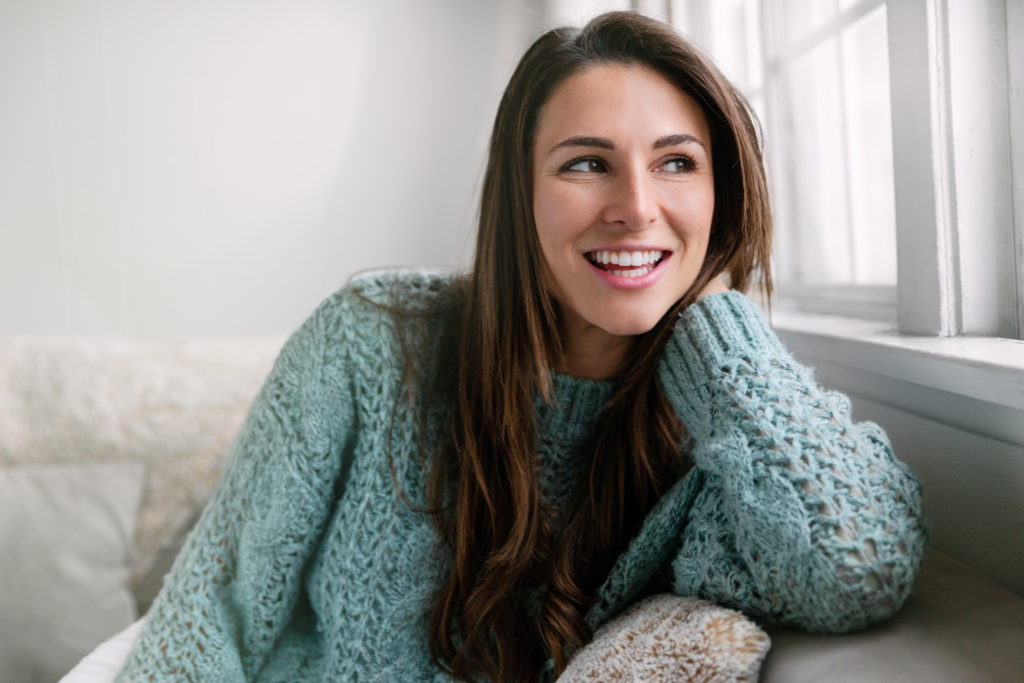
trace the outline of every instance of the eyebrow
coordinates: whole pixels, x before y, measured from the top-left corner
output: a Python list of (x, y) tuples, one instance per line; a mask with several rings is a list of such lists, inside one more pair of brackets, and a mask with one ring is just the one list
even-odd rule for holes
[[(558, 143), (552, 147), (549, 153), (564, 147), (594, 147), (612, 150), (616, 148), (610, 139), (591, 136), (572, 136)], [(704, 144), (697, 138), (688, 134), (672, 134), (657, 139), (652, 146), (655, 150), (671, 146), (689, 143), (695, 143), (704, 148)]]
[(550, 151), (554, 151), (561, 148), (566, 147), (582, 146), (587, 147), (595, 147), (613, 150), (615, 146), (610, 139), (588, 136), (573, 136), (562, 141), (553, 146)]
[(705, 146), (699, 139), (692, 135), (686, 134), (673, 134), (657, 139), (652, 148), (659, 149), (665, 147), (689, 143), (695, 143), (703, 147)]

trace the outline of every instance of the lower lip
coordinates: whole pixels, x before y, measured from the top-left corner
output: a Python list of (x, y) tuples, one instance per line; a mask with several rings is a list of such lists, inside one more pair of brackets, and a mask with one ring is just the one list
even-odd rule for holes
[(650, 272), (642, 276), (636, 277), (625, 277), (617, 276), (595, 265), (587, 259), (588, 263), (596, 273), (604, 282), (617, 289), (626, 290), (634, 290), (643, 289), (652, 285), (659, 279), (664, 271), (663, 267), (671, 256), (671, 254), (666, 253)]

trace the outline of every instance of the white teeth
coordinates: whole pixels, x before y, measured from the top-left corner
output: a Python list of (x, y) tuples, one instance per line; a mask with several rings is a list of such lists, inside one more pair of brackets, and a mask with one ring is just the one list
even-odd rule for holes
[(642, 266), (650, 264), (654, 264), (661, 260), (664, 252), (659, 250), (654, 250), (650, 251), (599, 251), (587, 253), (587, 257), (594, 263), (605, 265), (609, 264), (623, 266)]
[(638, 269), (625, 271), (614, 270), (609, 272), (613, 275), (618, 277), (631, 278), (641, 277), (652, 271), (654, 268), (649, 266)]

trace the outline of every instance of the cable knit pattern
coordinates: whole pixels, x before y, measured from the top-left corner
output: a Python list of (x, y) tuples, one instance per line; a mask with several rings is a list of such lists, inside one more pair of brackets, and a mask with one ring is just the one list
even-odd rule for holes
[[(406, 405), (396, 317), (372, 302), (423, 312), (450, 297), (451, 275), (403, 272), (364, 275), (324, 302), (289, 340), (249, 412), (212, 499), (177, 560), (118, 681), (395, 681), (448, 680), (429, 660), (425, 612), (451, 561), (419, 507), (426, 498), (421, 457), (430, 454), (445, 417), (443, 406), (431, 406), (423, 425)], [(844, 399), (820, 391), (780, 346), (753, 305), (738, 293), (708, 296), (685, 312), (663, 357), (659, 374), (667, 395), (687, 425), (696, 467), (661, 499), (611, 571), (587, 619), (597, 629), (635, 601), (653, 579), (670, 571), (676, 591), (818, 630), (846, 630), (888, 616), (903, 602), (920, 562), (924, 539), (918, 483), (892, 455), (882, 432), (872, 425), (853, 425)], [(585, 465), (611, 384), (558, 376), (553, 406), (537, 402), (538, 466), (544, 497), (555, 508), (564, 507)], [(421, 373), (429, 375), (451, 313), (403, 317), (406, 342)]]

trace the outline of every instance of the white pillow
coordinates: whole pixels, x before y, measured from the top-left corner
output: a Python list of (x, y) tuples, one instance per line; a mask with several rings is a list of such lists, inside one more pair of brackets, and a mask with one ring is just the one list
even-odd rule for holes
[(59, 683), (112, 683), (125, 663), (133, 645), (144, 625), (145, 618), (143, 617), (124, 630), (104, 642), (75, 666), (67, 675), (60, 679)]
[(0, 680), (27, 683), (55, 681), (106, 638), (129, 625), (136, 617), (136, 608), (128, 587), (131, 548), (135, 515), (141, 497), (145, 467), (138, 463), (100, 463), (84, 465), (24, 466), (0, 469), (0, 624)]

